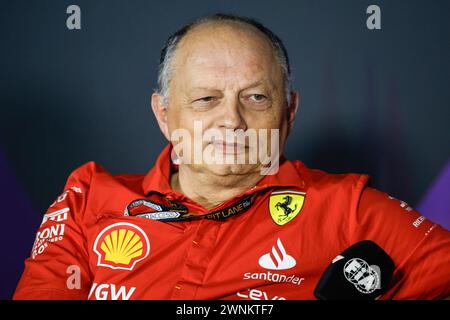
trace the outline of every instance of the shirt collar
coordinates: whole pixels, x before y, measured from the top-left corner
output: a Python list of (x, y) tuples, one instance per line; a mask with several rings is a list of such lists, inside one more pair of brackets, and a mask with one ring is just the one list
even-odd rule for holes
[[(172, 172), (178, 170), (178, 166), (172, 163), (171, 157), (172, 145), (168, 144), (163, 150), (157, 160), (154, 166), (147, 174), (144, 178), (142, 186), (146, 196), (151, 192), (156, 192), (167, 195), (176, 193), (170, 186), (170, 177)], [(277, 173), (273, 175), (265, 175), (256, 185), (253, 189), (259, 190), (271, 187), (295, 187), (303, 189), (305, 188), (305, 181), (301, 176), (299, 170), (293, 162), (282, 157), (280, 160), (279, 169)], [(297, 164), (304, 165), (298, 161)]]

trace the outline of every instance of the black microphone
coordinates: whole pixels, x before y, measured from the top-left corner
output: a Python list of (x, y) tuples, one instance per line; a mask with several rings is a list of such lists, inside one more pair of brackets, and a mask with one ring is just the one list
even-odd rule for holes
[(314, 291), (314, 295), (321, 300), (374, 300), (387, 290), (390, 281), (395, 267), (393, 261), (386, 252), (375, 243), (369, 240), (365, 240), (352, 245), (335, 258), (325, 271), (318, 283)]

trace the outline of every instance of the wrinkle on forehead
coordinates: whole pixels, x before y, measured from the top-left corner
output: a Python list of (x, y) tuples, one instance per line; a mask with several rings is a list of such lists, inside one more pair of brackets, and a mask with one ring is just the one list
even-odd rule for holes
[(199, 86), (213, 85), (225, 87), (233, 84), (237, 86), (244, 86), (267, 77), (275, 83), (282, 81), (282, 70), (276, 59), (274, 51), (270, 43), (260, 31), (254, 28), (225, 24), (207, 24), (196, 27), (192, 30), (181, 40), (173, 61), (174, 77), (180, 77), (185, 81), (189, 80), (191, 86)]

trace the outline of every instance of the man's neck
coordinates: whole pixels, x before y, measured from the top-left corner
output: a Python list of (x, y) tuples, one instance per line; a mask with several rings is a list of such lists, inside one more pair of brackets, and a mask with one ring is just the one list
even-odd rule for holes
[(234, 175), (220, 176), (211, 174), (195, 172), (188, 168), (184, 168), (180, 166), (179, 171), (172, 174), (171, 179), (171, 185), (172, 189), (183, 194), (192, 200), (206, 208), (211, 209), (232, 198), (254, 187), (261, 178), (259, 171), (251, 174), (239, 175)]

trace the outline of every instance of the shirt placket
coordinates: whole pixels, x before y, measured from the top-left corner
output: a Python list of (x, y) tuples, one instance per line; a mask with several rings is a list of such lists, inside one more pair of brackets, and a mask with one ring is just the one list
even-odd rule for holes
[(180, 278), (173, 290), (171, 299), (187, 299), (185, 300), (195, 299), (198, 288), (202, 286), (207, 269), (214, 252), (221, 223), (204, 219), (200, 221), (199, 220), (197, 228), (193, 235), (189, 239), (190, 243), (184, 265), (183, 265)]

